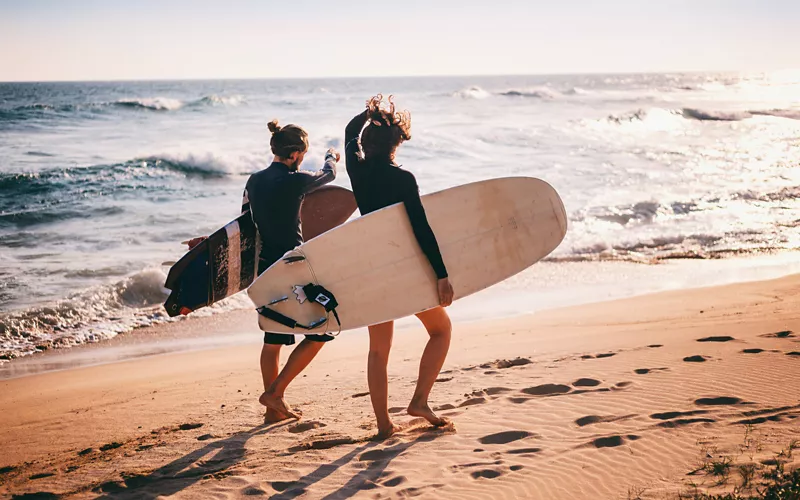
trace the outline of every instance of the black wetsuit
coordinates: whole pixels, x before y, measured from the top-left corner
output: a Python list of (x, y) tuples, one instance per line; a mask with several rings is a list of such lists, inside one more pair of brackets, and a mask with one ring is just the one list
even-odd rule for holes
[(418, 243), (431, 264), (438, 279), (447, 278), (448, 274), (435, 236), (428, 222), (419, 194), (419, 190), (414, 175), (395, 164), (390, 158), (378, 159), (361, 159), (358, 138), (367, 119), (366, 111), (351, 120), (345, 130), (345, 151), (346, 167), (360, 212), (364, 215), (396, 203), (403, 202)]
[[(261, 239), (261, 247), (258, 266), (258, 275), (262, 273), (287, 252), (303, 243), (300, 215), (300, 208), (305, 195), (335, 179), (337, 166), (333, 160), (328, 160), (320, 171), (312, 172), (297, 170), (292, 172), (286, 164), (274, 162), (267, 168), (251, 175), (247, 182), (243, 198), (242, 213), (250, 212)], [(265, 333), (264, 342), (270, 344), (278, 344), (289, 345), (294, 343), (294, 336), (289, 334)], [(334, 337), (327, 335), (305, 335), (312, 340), (327, 341)]]

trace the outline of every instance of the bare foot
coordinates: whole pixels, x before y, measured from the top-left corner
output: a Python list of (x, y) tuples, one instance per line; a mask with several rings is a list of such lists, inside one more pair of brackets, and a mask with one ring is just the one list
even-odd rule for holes
[(445, 426), (449, 422), (447, 419), (438, 417), (430, 408), (427, 403), (417, 403), (412, 401), (407, 409), (409, 415), (425, 418), (429, 423), (437, 427)]
[(299, 419), (300, 417), (292, 411), (284, 399), (268, 392), (263, 392), (259, 399), (260, 403), (268, 408), (273, 410), (278, 413), (286, 415), (290, 418), (294, 418)]
[(267, 408), (264, 417), (267, 424), (275, 423), (292, 418), (284, 413), (276, 411), (270, 408)]
[(401, 430), (401, 428), (393, 423), (392, 422), (389, 428), (383, 429), (379, 429), (375, 439), (381, 440), (386, 439), (390, 437)]

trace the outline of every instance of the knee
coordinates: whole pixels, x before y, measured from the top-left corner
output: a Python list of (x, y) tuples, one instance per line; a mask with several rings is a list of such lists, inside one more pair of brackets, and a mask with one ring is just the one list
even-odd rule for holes
[(390, 346), (370, 346), (368, 357), (368, 361), (371, 363), (378, 362), (386, 364), (388, 361), (390, 349)]
[(452, 324), (448, 316), (446, 318), (429, 330), (428, 331), (431, 338), (450, 338), (452, 333)]

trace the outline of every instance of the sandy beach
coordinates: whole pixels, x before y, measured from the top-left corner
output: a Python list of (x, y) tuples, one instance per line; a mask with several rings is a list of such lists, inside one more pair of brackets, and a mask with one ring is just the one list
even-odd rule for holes
[[(451, 352), (432, 395), (434, 406), (454, 424), (439, 430), (405, 414), (425, 336), (421, 327), (396, 333), (390, 368), (390, 410), (404, 431), (383, 442), (372, 441), (375, 430), (366, 385), (366, 336), (347, 332), (330, 344), (290, 388), (286, 396), (303, 414), (302, 420), (266, 425), (257, 398), (261, 390), (257, 361), (260, 342), (251, 311), (183, 321), (137, 333), (137, 338), (186, 336), (202, 330), (207, 335), (253, 333), (253, 344), (215, 347), (22, 377), (0, 382), (0, 494), (20, 498), (232, 498), (248, 496), (283, 498), (671, 498), (684, 491), (729, 491), (743, 481), (736, 468), (751, 463), (763, 468), (800, 435), (800, 336), (800, 275), (774, 280), (668, 292), (548, 311), (509, 319), (456, 324)], [(732, 461), (726, 479), (697, 469), (717, 461)], [(778, 457), (790, 469), (800, 461), (790, 451)]]

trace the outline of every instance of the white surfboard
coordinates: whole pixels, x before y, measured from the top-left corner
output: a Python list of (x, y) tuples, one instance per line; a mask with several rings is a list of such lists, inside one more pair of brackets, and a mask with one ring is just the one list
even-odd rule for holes
[[(300, 334), (339, 331), (332, 314), (300, 293), (297, 287), (313, 283), (323, 286), (335, 296), (342, 330), (354, 329), (411, 315), (438, 306), (438, 297), (435, 273), (415, 239), (404, 205), (396, 204), (348, 222), (309, 241), (289, 252), (254, 281), (247, 293), (257, 308), (264, 306), (307, 327), (326, 318), (326, 322), (310, 330), (299, 327), (292, 328), (259, 315), (259, 325), (263, 331)], [(430, 224), (436, 236), (457, 300), (499, 282), (525, 269), (551, 253), (564, 238), (567, 228), (567, 217), (562, 201), (554, 189), (542, 179), (515, 177), (475, 182), (426, 195), (421, 198)]]

